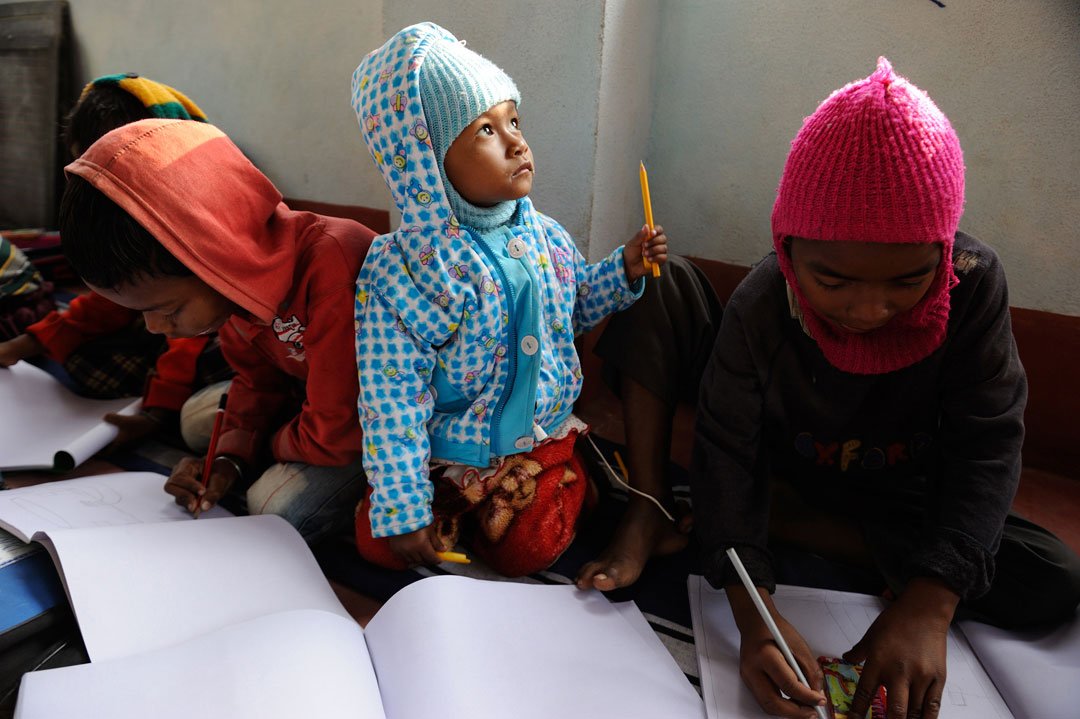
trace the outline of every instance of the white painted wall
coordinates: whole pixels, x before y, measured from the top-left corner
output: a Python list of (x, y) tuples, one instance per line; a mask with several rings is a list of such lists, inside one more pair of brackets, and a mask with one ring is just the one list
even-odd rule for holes
[[(602, 69), (599, 96), (595, 168), (592, 186), (592, 212), (589, 230), (588, 257), (597, 261), (629, 239), (645, 223), (639, 181), (639, 162), (649, 160), (649, 146), (657, 53), (656, 30), (659, 24), (660, 4), (657, 0), (607, 1), (603, 28)], [(651, 183), (657, 168), (647, 164)], [(659, 223), (667, 229), (665, 222), (655, 219)]]
[(665, 226), (676, 251), (749, 265), (769, 249), (769, 213), (788, 144), (807, 114), (836, 87), (870, 73), (879, 53), (935, 99), (959, 132), (968, 168), (968, 207), (961, 226), (992, 244), (1004, 258), (1015, 305), (1080, 316), (1080, 4), (1073, 0), (1019, 3), (996, 0), (944, 0), (945, 9), (928, 0), (753, 0), (311, 0), (300, 4), (264, 0), (70, 0), (83, 80), (102, 73), (135, 70), (188, 92), (291, 197), (388, 208), (389, 194), (364, 151), (347, 101), (350, 73), (362, 56), (404, 25), (427, 19), (443, 24), (508, 71), (522, 90), (526, 133), (537, 157), (536, 204), (568, 227), (589, 257), (596, 259), (624, 240), (642, 220), (635, 165), (643, 157), (649, 170), (656, 220)]
[(267, 2), (263, 0), (69, 0), (81, 83), (103, 74), (132, 71), (176, 87), (194, 100), (288, 196), (333, 203), (381, 206), (373, 197), (382, 197), (384, 187), (359, 139), (357, 122), (349, 104), (349, 76), (364, 53), (382, 42), (382, 2), (375, 0), (306, 0), (302, 2)]
[(511, 75), (522, 94), (521, 113), (523, 132), (534, 154), (535, 176), (531, 197), (539, 209), (560, 221), (577, 240), (583, 252), (587, 250), (593, 182), (601, 60), (601, 31), (603, 20), (603, 3), (595, 0), (411, 0), (407, 2), (389, 0), (385, 3), (383, 34), (387, 37), (407, 26), (427, 19), (444, 27)]
[(668, 0), (663, 5), (649, 163), (657, 221), (665, 224), (674, 246), (692, 254), (745, 264), (755, 261), (770, 249), (769, 215), (786, 152), (801, 123), (832, 90), (872, 72), (878, 55), (888, 56), (896, 70), (928, 93), (949, 118), (960, 136), (967, 168), (967, 204), (961, 227), (992, 245), (1003, 257), (1014, 305), (1076, 315), (1080, 313), (1080, 81), (1080, 4), (1073, 0), (1045, 0), (1019, 3), (994, 0), (943, 0), (945, 9), (927, 0), (868, 2), (864, 0)]

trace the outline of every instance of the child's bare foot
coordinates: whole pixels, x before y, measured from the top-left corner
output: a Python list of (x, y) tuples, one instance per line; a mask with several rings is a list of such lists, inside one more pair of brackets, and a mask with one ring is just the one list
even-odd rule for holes
[(637, 580), (650, 557), (675, 553), (687, 545), (689, 533), (692, 527), (692, 516), (686, 504), (677, 506), (675, 526), (656, 507), (646, 500), (633, 496), (609, 544), (597, 559), (586, 563), (578, 573), (575, 583), (579, 589), (595, 588), (604, 592), (631, 585)]

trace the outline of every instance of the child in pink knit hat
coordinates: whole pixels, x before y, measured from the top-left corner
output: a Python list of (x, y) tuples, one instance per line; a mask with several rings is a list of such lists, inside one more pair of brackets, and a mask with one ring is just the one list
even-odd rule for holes
[[(943, 112), (881, 58), (874, 73), (833, 93), (803, 124), (787, 158), (772, 216), (774, 253), (754, 268), (725, 307), (718, 340), (703, 378), (691, 480), (696, 530), (703, 545), (705, 577), (716, 587), (726, 587), (742, 637), (741, 673), (758, 702), (773, 715), (810, 718), (825, 699), (813, 648), (772, 608), (770, 596), (776, 584), (772, 550), (788, 546), (860, 567), (896, 598), (843, 658), (864, 664), (851, 716), (864, 716), (879, 685), (886, 689), (891, 717), (937, 717), (945, 684), (946, 630), (958, 609), (992, 624), (1015, 627), (1072, 617), (1080, 598), (1080, 559), (1049, 532), (1009, 513), (1020, 475), (1026, 380), (1012, 336), (1005, 274), (993, 249), (957, 229), (964, 200), (964, 164), (958, 138)], [(815, 690), (799, 685), (726, 557), (734, 546)], [(795, 509), (784, 516), (784, 496)]]

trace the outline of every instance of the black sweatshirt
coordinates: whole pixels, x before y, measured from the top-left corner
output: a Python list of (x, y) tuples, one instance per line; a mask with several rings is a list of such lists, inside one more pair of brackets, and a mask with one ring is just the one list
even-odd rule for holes
[(960, 283), (952, 289), (947, 336), (942, 346), (924, 360), (900, 370), (880, 375), (854, 375), (833, 368), (790, 312), (785, 283), (774, 254), (760, 262), (735, 291), (723, 316), (720, 331), (702, 382), (691, 477), (696, 529), (703, 544), (705, 576), (716, 587), (740, 583), (723, 550), (734, 545), (755, 583), (773, 592), (775, 581), (767, 548), (770, 476), (791, 480), (840, 512), (859, 517), (898, 517), (919, 527), (917, 547), (907, 555), (903, 576), (938, 577), (966, 600), (988, 591), (1003, 525), (1019, 481), (1027, 385), (1011, 330), (1005, 274), (994, 251), (973, 237), (958, 232), (952, 260)]

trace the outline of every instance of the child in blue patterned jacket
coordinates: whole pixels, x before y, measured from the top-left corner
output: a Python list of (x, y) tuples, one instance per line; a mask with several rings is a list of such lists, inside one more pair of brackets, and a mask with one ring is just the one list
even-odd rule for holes
[(588, 482), (573, 450), (574, 439), (585, 427), (570, 414), (583, 379), (573, 337), (595, 325), (608, 314), (629, 307), (644, 289), (644, 258), (662, 265), (667, 259), (667, 239), (661, 228), (645, 228), (599, 263), (588, 265), (560, 224), (537, 211), (528, 197), (534, 177), (533, 159), (518, 122), (518, 89), (505, 73), (438, 25), (424, 23), (404, 28), (361, 62), (352, 77), (352, 102), (366, 144), (403, 215), (399, 230), (376, 238), (358, 278), (356, 303), (359, 406), (369, 491), (356, 516), (358, 550), (366, 558), (388, 567), (438, 563), (437, 554), (462, 538), (497, 571), (513, 576), (546, 568), (570, 543)]

